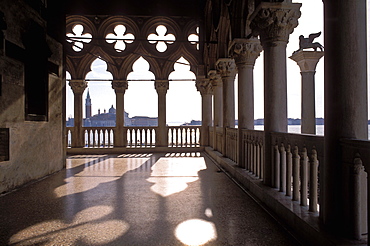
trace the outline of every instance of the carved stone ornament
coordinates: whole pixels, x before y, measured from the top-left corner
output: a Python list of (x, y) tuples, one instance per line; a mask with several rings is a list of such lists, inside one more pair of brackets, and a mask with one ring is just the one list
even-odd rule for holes
[(169, 88), (169, 81), (167, 80), (156, 80), (155, 83), (155, 89), (156, 89), (158, 93), (166, 93)]
[(216, 70), (210, 70), (208, 73), (208, 77), (213, 87), (222, 86), (222, 80), (220, 74), (218, 74)]
[(216, 63), (216, 67), (217, 71), (221, 76), (222, 77), (232, 77), (236, 75), (236, 66), (235, 61), (234, 59), (226, 58), (220, 58)]
[(261, 40), (262, 44), (276, 42), (280, 41), (283, 42), (288, 42), (289, 36), (298, 25), (298, 20), (301, 15), (300, 9), (301, 5), (300, 3), (286, 4), (282, 3), (280, 4), (263, 2), (256, 9), (256, 10), (252, 16), (251, 28), (252, 30), (252, 36), (256, 36), (260, 35)]
[(82, 94), (86, 88), (87, 88), (88, 84), (85, 80), (70, 80), (69, 83), (74, 94)]
[(251, 38), (249, 39), (234, 39), (230, 46), (229, 50), (230, 56), (232, 56), (235, 60), (236, 65), (239, 67), (245, 65), (254, 65), (256, 60), (260, 54), (260, 53), (263, 49), (259, 39), (255, 38)]
[(196, 86), (197, 90), (202, 94), (200, 95), (213, 94), (213, 87), (210, 79), (202, 78), (196, 80)]
[(116, 81), (112, 81), (112, 87), (115, 91), (117, 93), (124, 93), (125, 91), (128, 87), (128, 82), (125, 80), (114, 80)]

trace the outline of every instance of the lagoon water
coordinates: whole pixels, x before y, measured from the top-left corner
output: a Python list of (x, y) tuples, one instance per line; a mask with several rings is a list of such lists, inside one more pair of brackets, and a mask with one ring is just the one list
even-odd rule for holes
[[(301, 132), (301, 126), (299, 125), (288, 125), (288, 132), (291, 133), (296, 133), (300, 134)], [(324, 125), (317, 125), (316, 128), (316, 135), (320, 135), (323, 136), (324, 134)], [(255, 125), (255, 130), (263, 130), (264, 128), (264, 126), (262, 125)], [(368, 125), (368, 137), (370, 141), (370, 125)]]

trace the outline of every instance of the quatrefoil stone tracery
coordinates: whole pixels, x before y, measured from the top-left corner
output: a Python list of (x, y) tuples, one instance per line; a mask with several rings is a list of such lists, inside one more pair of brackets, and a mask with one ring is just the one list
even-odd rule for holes
[(189, 35), (188, 37), (188, 41), (193, 45), (196, 45), (196, 49), (199, 50), (199, 27), (196, 27), (196, 34), (193, 34), (195, 33)]
[(90, 43), (92, 39), (92, 35), (89, 33), (84, 33), (84, 26), (80, 24), (76, 24), (72, 29), (72, 33), (67, 33), (66, 36), (68, 37), (67, 41), (73, 44), (72, 49), (77, 52), (83, 51), (84, 43)]
[(153, 33), (148, 35), (147, 40), (148, 38), (149, 43), (153, 44), (157, 43), (156, 46), (157, 51), (161, 52), (165, 52), (167, 49), (167, 45), (170, 44), (174, 43), (174, 42), (176, 39), (174, 35), (172, 34), (167, 34), (167, 28), (164, 26), (162, 25), (158, 25), (156, 29), (156, 34)]
[(114, 29), (114, 33), (110, 33), (106, 35), (106, 42), (109, 43), (115, 43), (114, 47), (117, 52), (121, 52), (125, 50), (126, 48), (126, 43), (131, 43), (133, 42), (135, 38), (133, 34), (129, 33), (125, 34), (126, 32), (126, 27), (123, 25), (117, 25)]

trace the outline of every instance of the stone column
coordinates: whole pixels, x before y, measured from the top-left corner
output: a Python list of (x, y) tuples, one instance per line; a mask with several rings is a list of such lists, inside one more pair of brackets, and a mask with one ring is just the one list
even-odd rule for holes
[(222, 127), (223, 125), (223, 116), (222, 112), (223, 112), (222, 91), (223, 87), (221, 78), (219, 74), (218, 75), (216, 70), (210, 70), (208, 74), (209, 80), (210, 78), (210, 83), (212, 84), (214, 96), (213, 100), (214, 114), (214, 123), (213, 123), (215, 127)]
[(223, 116), (222, 112), (223, 112), (222, 91), (223, 89), (222, 80), (220, 76), (217, 72), (216, 70), (211, 70), (208, 72), (208, 76), (212, 85), (213, 89), (213, 125), (214, 129), (213, 136), (213, 148), (217, 150), (217, 135), (216, 130), (217, 132), (217, 127), (222, 127), (223, 125)]
[(324, 51), (305, 51), (301, 50), (295, 53), (289, 58), (297, 62), (298, 66), (300, 67), (302, 80), (301, 97), (301, 134), (316, 134), (316, 128), (315, 105), (315, 71), (317, 64), (322, 56), (324, 55)]
[(166, 123), (166, 95), (167, 91), (169, 88), (169, 81), (167, 80), (156, 80), (155, 83), (155, 88), (158, 94), (158, 125), (156, 133), (156, 146), (159, 147), (168, 147), (168, 133)]
[(222, 94), (223, 110), (223, 127), (230, 128), (235, 128), (235, 102), (234, 81), (236, 73), (236, 67), (234, 59), (226, 58), (220, 58), (216, 63), (216, 68), (221, 77), (223, 86)]
[(261, 41), (264, 51), (264, 128), (265, 132), (264, 155), (265, 164), (264, 171), (264, 182), (266, 185), (273, 186), (273, 160), (270, 132), (287, 132), (287, 87), (286, 54), (286, 48), (290, 33), (292, 33), (294, 29), (298, 24), (298, 19), (300, 16), (300, 10), (301, 4), (297, 3), (278, 3), (262, 2), (256, 9), (252, 16), (251, 28), (254, 36), (260, 35)]
[(202, 118), (201, 139), (201, 146), (207, 146), (210, 144), (209, 141), (209, 127), (211, 126), (212, 122), (212, 100), (213, 88), (210, 79), (202, 78), (200, 78), (196, 80), (196, 84), (197, 90), (201, 93), (202, 99)]
[(115, 91), (116, 97), (116, 123), (114, 135), (114, 147), (126, 147), (127, 141), (127, 133), (124, 129), (124, 94), (126, 90), (128, 87), (128, 82), (125, 80), (115, 80), (113, 81), (112, 82), (112, 87)]
[(74, 94), (74, 128), (72, 136), (72, 147), (75, 148), (79, 148), (84, 147), (84, 132), (82, 128), (83, 118), (83, 113), (82, 115), (83, 107), (82, 103), (83, 105), (82, 95), (88, 84), (85, 80), (70, 80), (69, 84)]
[(255, 38), (249, 39), (235, 39), (232, 43), (230, 48), (231, 54), (235, 60), (238, 72), (238, 143), (238, 165), (245, 168), (245, 163), (243, 163), (244, 157), (244, 152), (242, 149), (242, 129), (254, 129), (254, 103), (253, 76), (253, 72), (255, 61), (259, 55), (262, 50), (262, 47), (259, 39)]
[[(348, 1), (324, 0), (324, 38), (325, 54), (324, 67), (325, 77), (324, 89), (325, 107), (324, 111), (325, 121), (325, 154), (324, 165), (320, 165), (320, 188), (320, 217), (328, 229), (338, 233), (350, 235), (351, 224), (355, 224), (351, 215), (351, 211), (358, 208), (352, 207), (351, 194), (347, 187), (353, 187), (353, 181), (349, 181), (350, 172), (348, 167), (349, 163), (343, 163), (340, 138), (350, 138), (367, 140), (368, 135), (367, 90), (367, 63), (366, 0)], [(362, 183), (359, 193), (364, 197), (366, 185)], [(361, 218), (365, 217), (363, 212)]]

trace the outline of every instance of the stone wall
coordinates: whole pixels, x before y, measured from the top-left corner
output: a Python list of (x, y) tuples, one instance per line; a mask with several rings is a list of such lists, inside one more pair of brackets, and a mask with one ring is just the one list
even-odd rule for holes
[[(63, 99), (65, 84), (63, 72), (63, 46), (48, 36), (46, 32), (47, 22), (41, 17), (46, 9), (32, 7), (21, 0), (1, 0), (0, 5), (0, 10), (4, 15), (6, 26), (0, 36), (4, 44), (0, 48), (0, 77), (1, 81), (0, 100), (0, 129), (9, 129), (9, 141), (2, 141), (1, 145), (8, 144), (9, 152), (8, 158), (0, 158), (0, 194), (10, 191), (31, 181), (39, 179), (62, 169), (65, 165), (65, 151), (63, 143), (64, 127)], [(32, 70), (27, 82), (30, 89), (28, 93), (37, 93), (31, 96), (36, 102), (34, 107), (38, 102), (37, 98), (44, 93), (46, 113), (42, 118), (32, 114), (27, 114), (27, 103), (25, 89), (26, 81), (25, 77), (26, 66), (36, 67), (36, 70)], [(40, 57), (35, 57), (35, 50), (27, 47), (33, 47), (40, 48), (40, 56), (45, 55), (44, 63), (40, 65), (40, 71), (31, 61), (40, 61)], [(31, 80), (35, 78), (44, 77), (45, 92), (33, 90), (38, 84), (43, 82)], [(29, 31), (30, 23), (35, 23), (36, 30), (41, 30), (37, 39), (33, 38), (34, 33)], [(40, 43), (36, 42), (29, 45), (25, 43), (27, 31), (31, 36), (31, 40), (40, 40)], [(6, 145), (1, 147), (6, 150)], [(37, 73), (43, 73), (40, 77)]]

